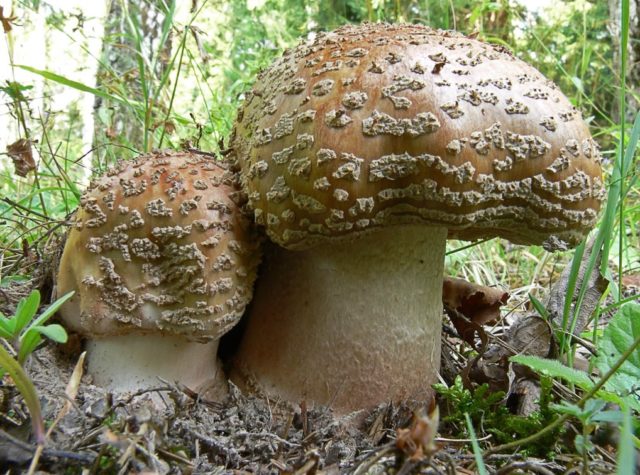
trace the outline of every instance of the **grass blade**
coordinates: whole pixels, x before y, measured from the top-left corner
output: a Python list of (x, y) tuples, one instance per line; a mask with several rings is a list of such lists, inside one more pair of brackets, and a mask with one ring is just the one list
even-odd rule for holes
[(472, 422), (468, 413), (465, 413), (465, 417), (467, 429), (471, 442), (477, 467), (477, 470), (480, 475), (488, 475), (488, 472), (484, 463), (482, 456), (482, 452), (479, 446), (475, 432)]
[(623, 407), (623, 419), (621, 427), (618, 449), (617, 464), (616, 475), (634, 475), (636, 472), (636, 457), (632, 429), (632, 421), (631, 412), (628, 407)]
[(128, 105), (135, 105), (139, 106), (140, 104), (135, 101), (126, 100), (95, 88), (91, 87), (79, 82), (70, 79), (50, 71), (37, 69), (27, 65), (15, 65), (15, 67), (25, 70), (49, 80), (80, 91), (89, 93), (101, 98)]

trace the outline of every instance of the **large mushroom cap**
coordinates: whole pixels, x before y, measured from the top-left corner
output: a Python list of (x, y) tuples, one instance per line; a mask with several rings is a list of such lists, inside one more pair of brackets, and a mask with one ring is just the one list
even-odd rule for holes
[(60, 311), (67, 326), (87, 336), (104, 337), (134, 333), (159, 333), (184, 337), (189, 340), (202, 341), (216, 339), (230, 329), (239, 319), (252, 294), (252, 287), (259, 258), (259, 248), (246, 220), (239, 212), (232, 198), (237, 192), (234, 176), (220, 168), (220, 164), (201, 155), (181, 152), (163, 152), (138, 157), (135, 161), (122, 162), (92, 183), (83, 196), (63, 253), (58, 278), (58, 294), (76, 290), (76, 294)]
[(595, 223), (603, 195), (598, 149), (580, 115), (553, 83), (502, 47), (487, 44), (455, 33), (438, 31), (419, 25), (369, 25), (347, 26), (295, 47), (261, 74), (238, 116), (233, 142), (256, 221), (264, 226), (272, 240), (289, 249), (302, 249), (333, 237), (352, 236), (391, 223), (425, 223), (449, 228), (449, 236), (467, 239), (498, 236), (523, 244), (544, 244), (550, 249), (578, 243)]

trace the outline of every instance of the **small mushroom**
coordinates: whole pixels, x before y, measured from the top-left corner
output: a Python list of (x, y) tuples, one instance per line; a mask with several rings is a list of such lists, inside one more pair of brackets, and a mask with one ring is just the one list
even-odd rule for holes
[(64, 249), (58, 274), (57, 289), (59, 296), (75, 289), (75, 296), (61, 308), (60, 313), (66, 327), (87, 337), (88, 369), (96, 384), (119, 392), (161, 385), (159, 377), (201, 390), (210, 398), (220, 397), (226, 390), (226, 380), (217, 361), (218, 338), (236, 324), (250, 298), (260, 251), (248, 221), (241, 214), (233, 198), (238, 194), (236, 176), (220, 168), (220, 163), (198, 154), (178, 152), (160, 152), (120, 162), (103, 176), (93, 181), (83, 195)]
[[(446, 237), (470, 240), (498, 236), (520, 244), (543, 244), (548, 250), (575, 246), (594, 225), (604, 196), (598, 150), (586, 126), (565, 96), (536, 70), (500, 46), (487, 44), (454, 32), (438, 31), (419, 25), (368, 25), (346, 26), (294, 48), (262, 73), (239, 113), (232, 140), (245, 191), (256, 220), (275, 244), (268, 246), (244, 338), (236, 355), (232, 378), (248, 387), (255, 383), (268, 394), (289, 400), (328, 404), (341, 413), (391, 400), (428, 398), (439, 368), (443, 265)], [(351, 66), (341, 59), (344, 52), (361, 51), (359, 65)], [(313, 94), (321, 80), (323, 95)], [(350, 106), (352, 97), (359, 97), (357, 107)]]

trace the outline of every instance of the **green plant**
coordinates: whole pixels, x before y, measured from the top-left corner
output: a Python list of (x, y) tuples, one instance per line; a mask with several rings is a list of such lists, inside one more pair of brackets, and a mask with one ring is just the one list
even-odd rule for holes
[[(640, 304), (628, 303), (622, 306), (605, 328), (598, 346), (598, 356), (596, 360), (596, 365), (601, 374), (605, 374), (613, 368), (617, 361), (621, 359), (624, 352), (633, 345), (635, 340), (640, 336)], [(629, 355), (617, 370), (612, 375), (605, 384), (605, 389), (622, 397), (627, 405), (637, 411), (640, 411), (640, 397), (638, 392), (640, 388), (640, 349)]]
[[(63, 327), (58, 324), (45, 325), (46, 321), (54, 315), (58, 308), (72, 296), (73, 291), (58, 299), (38, 316), (36, 314), (40, 304), (40, 294), (38, 290), (33, 290), (29, 295), (19, 301), (14, 316), (8, 318), (0, 312), (0, 380), (5, 373), (11, 377), (18, 390), (22, 395), (31, 416), (34, 437), (39, 448), (33, 458), (32, 467), (34, 469), (45, 441), (45, 433), (40, 404), (35, 388), (22, 366), (28, 355), (32, 353), (42, 340), (43, 336), (60, 343), (66, 342), (67, 334)], [(18, 354), (14, 355), (7, 350), (13, 349), (16, 345)]]
[(584, 466), (588, 466), (589, 455), (594, 452), (595, 446), (592, 440), (592, 435), (599, 425), (606, 423), (620, 424), (623, 420), (623, 414), (620, 410), (606, 409), (606, 401), (599, 399), (589, 399), (582, 407), (576, 404), (569, 403), (565, 401), (559, 404), (552, 405), (552, 408), (561, 414), (566, 414), (573, 417), (579, 421), (583, 431), (575, 437), (574, 442), (575, 448), (583, 457), (583, 462)]
[[(443, 384), (436, 384), (432, 386), (440, 396), (442, 400), (441, 422), (452, 424), (459, 428), (464, 427), (465, 414), (468, 414), (475, 425), (481, 423), (487, 419), (496, 416), (500, 417), (509, 414), (507, 410), (501, 403), (505, 396), (503, 392), (489, 392), (489, 386), (484, 384), (476, 388), (472, 391), (464, 387), (463, 379), (458, 375), (450, 387)], [(488, 424), (483, 424), (485, 428)]]
[(608, 324), (599, 340), (597, 349), (599, 355), (596, 361), (596, 366), (603, 376), (601, 380), (597, 383), (592, 380), (588, 374), (565, 365), (556, 360), (546, 359), (534, 356), (518, 355), (512, 357), (510, 361), (527, 366), (540, 374), (553, 378), (560, 379), (585, 391), (594, 392), (594, 396), (604, 401), (613, 402), (640, 412), (640, 399), (638, 395), (640, 376), (640, 352), (638, 348), (640, 344), (640, 304), (628, 303), (621, 307)]
[(34, 386), (32, 382), (26, 374), (21, 366), (4, 347), (1, 343), (0, 346), (0, 370), (7, 372), (14, 382), (18, 390), (22, 395), (29, 411), (31, 418), (34, 435), (37, 445), (43, 445), (45, 436), (44, 425), (42, 417), (40, 403)]
[[(58, 343), (63, 343), (67, 341), (67, 335), (65, 330), (60, 324), (51, 324), (45, 325), (46, 321), (52, 317), (61, 305), (72, 297), (72, 291), (57, 300), (38, 316), (36, 314), (40, 304), (40, 294), (38, 290), (33, 290), (29, 295), (19, 301), (14, 316), (8, 317), (0, 312), (0, 337), (8, 342), (13, 346), (17, 347), (16, 361), (22, 366), (28, 355), (33, 352), (44, 336)], [(0, 361), (0, 376), (2, 373), (2, 368), (6, 368)]]
[[(457, 376), (452, 386), (448, 387), (442, 384), (435, 384), (434, 388), (441, 398), (440, 404), (442, 416), (441, 420), (443, 426), (449, 425), (457, 433), (466, 427), (466, 418), (469, 417), (474, 426), (480, 427), (483, 432), (492, 435), (496, 441), (502, 443), (512, 440), (516, 437), (522, 437), (537, 431), (549, 423), (554, 415), (549, 409), (552, 381), (548, 378), (543, 378), (541, 382), (541, 398), (539, 402), (540, 410), (526, 417), (518, 416), (510, 413), (506, 405), (505, 392), (490, 392), (488, 385), (484, 384), (472, 390), (465, 388), (461, 377)], [(525, 452), (534, 454), (545, 455), (551, 451), (553, 442), (557, 437), (559, 431), (555, 431), (537, 444), (526, 447)]]

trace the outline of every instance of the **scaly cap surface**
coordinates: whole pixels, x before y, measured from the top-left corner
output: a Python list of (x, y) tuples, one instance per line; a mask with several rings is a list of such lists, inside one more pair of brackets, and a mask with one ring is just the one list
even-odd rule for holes
[(237, 323), (252, 295), (252, 288), (260, 255), (259, 244), (246, 218), (242, 216), (232, 198), (237, 194), (237, 177), (219, 167), (221, 163), (197, 154), (178, 152), (159, 152), (120, 162), (103, 176), (92, 182), (83, 196), (63, 253), (58, 278), (58, 293), (62, 295), (70, 290), (76, 290), (74, 297), (61, 311), (65, 323), (74, 330), (89, 336), (105, 336), (133, 333), (161, 332), (165, 334), (180, 335), (192, 340), (207, 340), (219, 337)]
[(264, 226), (272, 241), (291, 249), (303, 249), (330, 239), (352, 236), (392, 223), (422, 223), (448, 227), (450, 237), (469, 239), (499, 236), (521, 244), (544, 244), (549, 250), (577, 244), (594, 225), (604, 195), (598, 149), (580, 115), (553, 83), (502, 47), (486, 44), (453, 32), (438, 31), (419, 25), (370, 24), (344, 27), (289, 50), (259, 77), (239, 112), (232, 143), (243, 177), (243, 184), (257, 223)]

